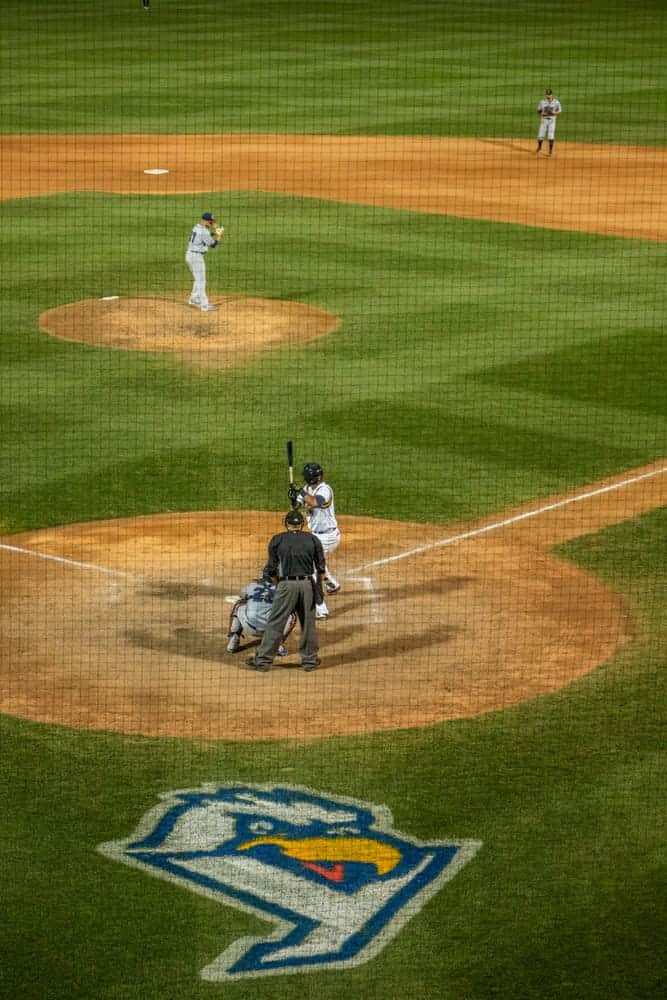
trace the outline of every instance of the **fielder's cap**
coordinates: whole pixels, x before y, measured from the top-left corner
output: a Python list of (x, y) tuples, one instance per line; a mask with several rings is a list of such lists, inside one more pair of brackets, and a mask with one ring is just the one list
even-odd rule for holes
[(202, 220), (211, 221), (216, 221), (214, 216), (211, 212), (206, 212), (202, 214)]
[(547, 95), (551, 95), (553, 94), (553, 90), (551, 88), (547, 88), (545, 92)]

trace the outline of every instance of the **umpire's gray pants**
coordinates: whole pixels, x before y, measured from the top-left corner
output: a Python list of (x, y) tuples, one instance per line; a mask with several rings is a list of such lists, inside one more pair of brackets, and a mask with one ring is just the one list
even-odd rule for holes
[(259, 648), (254, 658), (257, 663), (267, 665), (271, 664), (282, 642), (285, 623), (292, 612), (296, 612), (301, 628), (301, 639), (299, 649), (302, 666), (317, 664), (318, 644), (315, 621), (315, 607), (313, 581), (308, 578), (304, 580), (283, 580), (278, 583), (268, 622)]

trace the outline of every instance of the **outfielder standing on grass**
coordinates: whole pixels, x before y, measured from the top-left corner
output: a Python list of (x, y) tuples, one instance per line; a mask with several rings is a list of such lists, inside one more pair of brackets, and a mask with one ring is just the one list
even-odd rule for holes
[(212, 213), (206, 212), (201, 216), (201, 221), (193, 227), (185, 257), (186, 263), (193, 276), (194, 282), (189, 304), (200, 308), (202, 312), (214, 311), (218, 307), (209, 303), (206, 292), (206, 273), (205, 256), (209, 249), (214, 249), (222, 238), (224, 231), (224, 227), (216, 226), (216, 220)]
[(284, 522), (286, 530), (272, 537), (269, 543), (266, 573), (277, 581), (276, 592), (269, 617), (260, 646), (256, 654), (246, 661), (250, 669), (263, 672), (268, 671), (281, 645), (285, 627), (290, 615), (295, 612), (301, 627), (301, 639), (299, 649), (303, 671), (310, 672), (320, 663), (314, 611), (315, 603), (315, 576), (319, 582), (325, 573), (325, 560), (321, 543), (314, 535), (304, 532), (304, 518), (300, 511), (292, 510), (286, 515)]
[[(305, 465), (303, 469), (304, 486), (299, 490), (293, 485), (289, 486), (288, 494), (293, 507), (305, 506), (308, 519), (308, 526), (311, 532), (321, 543), (326, 557), (338, 547), (341, 536), (335, 513), (333, 488), (324, 479), (323, 467), (314, 461)], [(340, 583), (331, 573), (327, 563), (324, 579), (324, 586), (327, 594), (332, 595), (340, 590)], [(317, 601), (316, 614), (317, 619), (325, 619), (329, 617), (329, 612), (324, 595), (320, 590)]]
[(535, 155), (539, 155), (541, 150), (544, 138), (547, 137), (549, 144), (549, 156), (553, 155), (555, 135), (556, 121), (562, 110), (559, 100), (554, 97), (552, 89), (548, 88), (545, 93), (545, 97), (538, 104), (537, 111), (541, 119), (538, 134)]

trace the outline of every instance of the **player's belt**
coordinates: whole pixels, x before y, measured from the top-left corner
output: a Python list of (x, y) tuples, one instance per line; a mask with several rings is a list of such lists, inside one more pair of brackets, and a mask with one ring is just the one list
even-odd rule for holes
[(298, 576), (289, 576), (279, 577), (279, 581), (289, 580), (290, 581), (302, 581), (307, 579), (311, 579), (311, 577), (307, 575), (300, 575)]
[(325, 529), (315, 532), (312, 533), (317, 535), (322, 534), (334, 532), (339, 530), (338, 527), (330, 527), (332, 528)]

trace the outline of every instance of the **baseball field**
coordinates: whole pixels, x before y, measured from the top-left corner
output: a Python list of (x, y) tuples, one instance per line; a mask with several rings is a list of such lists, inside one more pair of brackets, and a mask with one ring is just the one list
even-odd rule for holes
[[(437, 0), (118, 0), (109, 8), (78, 0), (5, 0), (0, 11), (0, 429), (0, 870), (2, 877), (0, 997), (40, 1000), (649, 1000), (664, 991), (664, 709), (667, 463), (665, 6), (655, 0), (540, 3)], [(305, 462), (320, 462), (333, 488), (342, 540), (330, 563), (342, 586), (318, 630), (321, 664), (312, 674), (299, 670), (299, 626), (268, 674), (245, 669), (259, 640), (245, 636), (241, 653), (227, 653), (230, 610), (245, 584), (259, 575), (289, 505), (285, 441), (295, 441), (297, 479)], [(207, 292), (215, 313), (188, 306), (192, 282), (184, 258), (192, 228), (209, 211), (226, 229), (207, 259)], [(549, 86), (562, 104), (552, 156), (536, 155), (537, 105)]]

